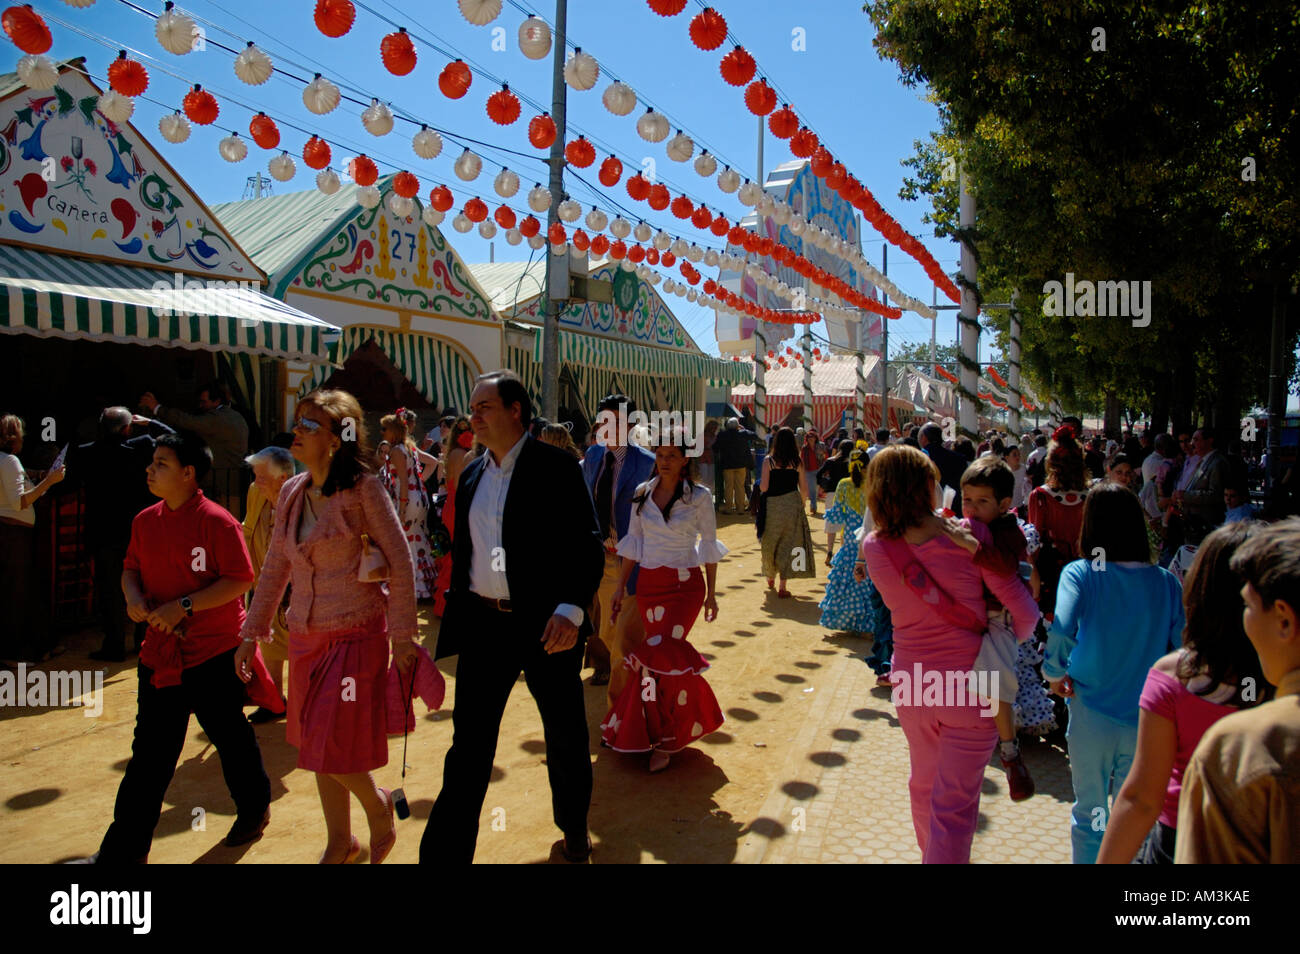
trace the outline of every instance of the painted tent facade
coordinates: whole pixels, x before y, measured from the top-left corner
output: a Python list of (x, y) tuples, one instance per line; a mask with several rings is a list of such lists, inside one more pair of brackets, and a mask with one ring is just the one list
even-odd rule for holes
[[(343, 329), (330, 363), (291, 365), (282, 388), (286, 420), (299, 396), (329, 381), (363, 351), (379, 352), (431, 408), (429, 416), (450, 407), (466, 412), (475, 376), (501, 366), (503, 324), (472, 274), (439, 229), (424, 224), (418, 199), (413, 214), (399, 217), (389, 208), (390, 176), (378, 182), (385, 200), (370, 210), (359, 205), (356, 185), (346, 185), (331, 197), (314, 190), (218, 205), (216, 213), (270, 277), (270, 292), (288, 303), (306, 308)], [(391, 407), (367, 407), (366, 411), (387, 412)]]

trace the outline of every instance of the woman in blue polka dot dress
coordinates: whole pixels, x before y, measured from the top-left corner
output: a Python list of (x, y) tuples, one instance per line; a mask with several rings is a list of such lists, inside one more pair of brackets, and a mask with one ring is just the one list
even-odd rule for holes
[(859, 531), (864, 521), (865, 499), (861, 489), (865, 472), (869, 461), (864, 443), (850, 454), (849, 475), (838, 483), (833, 504), (826, 512), (825, 519), (844, 526), (843, 546), (833, 555), (825, 596), (820, 605), (822, 611), (820, 625), (833, 631), (871, 632), (875, 620), (870, 601), (872, 585), (869, 579), (864, 584), (853, 580), (854, 563), (858, 558), (860, 539)]

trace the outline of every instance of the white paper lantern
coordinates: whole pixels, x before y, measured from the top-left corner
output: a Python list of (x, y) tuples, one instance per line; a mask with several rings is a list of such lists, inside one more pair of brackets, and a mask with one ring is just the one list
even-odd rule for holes
[(654, 247), (661, 252), (668, 250), (672, 242), (672, 236), (661, 230), (655, 234), (653, 241)]
[(63, 0), (64, 3), (72, 7), (80, 9), (88, 8), (94, 4), (95, 0)]
[(687, 162), (694, 153), (694, 142), (679, 129), (676, 134), (667, 144), (666, 151), (669, 158), (676, 162)]
[(638, 278), (645, 280), (647, 279), (650, 273), (649, 267), (643, 264), (638, 264), (635, 269)]
[(647, 280), (653, 286), (658, 285), (662, 277), (659, 272), (651, 270)]
[(487, 219), (479, 224), (478, 231), (481, 237), (485, 239), (493, 239), (497, 233), (498, 229), (497, 225), (491, 219)]
[(452, 222), (452, 226), (454, 230), (460, 233), (467, 233), (472, 230), (474, 223), (467, 216), (462, 213), (457, 213)]
[(541, 250), (546, 244), (547, 240), (542, 234), (536, 234), (527, 238), (527, 242), (530, 248), (534, 250)]
[(786, 282), (780, 281), (776, 289), (776, 293), (781, 297), (787, 299), (791, 298), (792, 290)]
[(395, 192), (390, 192), (386, 200), (386, 205), (391, 212), (400, 219), (405, 219), (413, 214), (415, 207), (414, 199), (399, 195)]
[(381, 198), (381, 194), (378, 188), (372, 185), (358, 189), (356, 196), (359, 203), (364, 209), (374, 209), (380, 204)]
[(738, 194), (738, 198), (741, 203), (747, 206), (754, 207), (761, 200), (764, 194), (762, 189), (756, 183), (746, 181), (740, 188)]
[(682, 284), (678, 284), (675, 288), (674, 293), (679, 297), (684, 297), (687, 290), (687, 286)]
[(608, 219), (607, 215), (598, 209), (592, 209), (587, 215), (585, 219), (585, 223), (590, 230), (594, 232), (600, 232), (604, 230), (608, 223)]
[(425, 205), (421, 214), (421, 218), (425, 225), (432, 227), (437, 227), (445, 220), (445, 213), (436, 209), (430, 205)]
[(633, 233), (638, 242), (644, 243), (650, 239), (652, 234), (652, 229), (643, 220), (635, 226)]
[(194, 20), (176, 9), (167, 9), (155, 20), (155, 31), (157, 39), (164, 48), (173, 54), (182, 55), (189, 53), (194, 47), (196, 38), (200, 32)]
[(37, 91), (52, 89), (58, 83), (58, 71), (53, 62), (47, 56), (27, 54), (18, 60), (16, 71), (19, 78), (28, 88)]
[(599, 67), (595, 58), (578, 47), (569, 57), (564, 66), (564, 77), (567, 84), (572, 88), (578, 91), (585, 91), (591, 89), (599, 79)]
[(762, 193), (754, 204), (757, 212), (764, 216), (771, 216), (775, 211), (775, 200), (769, 195)]
[(467, 147), (454, 164), (454, 171), (458, 178), (464, 181), (474, 181), (481, 172), (482, 160)]
[(644, 140), (655, 143), (661, 142), (668, 137), (670, 129), (668, 121), (662, 114), (657, 113), (652, 109), (648, 109), (646, 113), (641, 116), (637, 123), (637, 129), (639, 134)]
[(705, 150), (696, 159), (694, 163), (694, 168), (698, 175), (702, 177), (709, 177), (713, 175), (717, 168), (717, 160)]
[(458, 0), (458, 6), (463, 17), (472, 24), (478, 26), (483, 26), (493, 21), (500, 15), (502, 8), (502, 0)]
[(786, 225), (792, 220), (793, 212), (789, 205), (783, 202), (776, 202), (773, 214), (773, 218), (778, 225)]
[(551, 254), (558, 258), (569, 254), (570, 250), (570, 244), (566, 242), (559, 245), (553, 245), (551, 248)]
[(423, 126), (412, 138), (412, 149), (420, 158), (429, 159), (435, 158), (441, 153), (443, 146), (443, 140), (439, 133)]
[(696, 302), (699, 296), (698, 292), (694, 288), (690, 288), (687, 292), (687, 300), (692, 303)]
[(229, 162), (236, 163), (242, 161), (247, 155), (247, 146), (237, 134), (232, 134), (219, 141), (219, 152), (223, 159)]
[(688, 247), (687, 243), (681, 238), (677, 238), (670, 244), (670, 251), (679, 258), (684, 257)]
[(516, 246), (519, 245), (523, 237), (521, 232), (516, 228), (511, 228), (505, 232), (505, 239), (508, 244), (512, 246)]
[(534, 60), (541, 60), (550, 53), (552, 41), (550, 28), (543, 20), (531, 14), (519, 27), (518, 36), (518, 41), (521, 52), (528, 58)]
[(704, 251), (698, 246), (692, 243), (687, 250), (686, 258), (693, 263), (697, 263), (701, 261), (704, 255)]
[(317, 73), (313, 80), (305, 86), (302, 95), (303, 103), (308, 110), (318, 115), (327, 114), (337, 107), (340, 101), (340, 92), (337, 86)]
[(789, 223), (789, 229), (794, 236), (801, 236), (805, 232), (806, 226), (805, 220), (799, 216), (795, 215)]
[(704, 263), (710, 268), (718, 266), (720, 257), (718, 252), (713, 249), (708, 249), (704, 254)]
[(674, 279), (663, 279), (663, 285), (662, 290), (664, 294), (671, 294), (675, 285)]
[(758, 265), (754, 263), (751, 263), (745, 266), (745, 274), (756, 282), (762, 273)]
[(494, 189), (498, 195), (504, 198), (511, 198), (518, 192), (520, 181), (518, 175), (507, 168), (503, 168), (494, 179)]
[(621, 217), (617, 217), (609, 224), (609, 232), (619, 239), (625, 239), (630, 235), (632, 227), (629, 222)]
[(625, 258), (620, 261), (619, 266), (621, 270), (630, 272), (634, 270), (636, 266), (630, 259)]
[(268, 164), (268, 169), (272, 177), (283, 182), (291, 180), (296, 172), (296, 164), (290, 155), (286, 152), (282, 152), (279, 156), (272, 158)]
[(527, 202), (531, 210), (538, 213), (544, 213), (550, 208), (551, 200), (551, 194), (549, 190), (537, 183), (529, 192), (527, 198)]
[(617, 80), (607, 88), (602, 97), (602, 101), (606, 108), (612, 113), (619, 116), (625, 116), (631, 113), (636, 106), (637, 102), (636, 94), (631, 87)]
[(362, 122), (368, 132), (376, 136), (383, 136), (391, 132), (394, 126), (394, 117), (390, 108), (385, 104), (372, 97), (371, 105), (361, 114)]
[(172, 114), (163, 116), (159, 122), (160, 135), (167, 141), (174, 144), (183, 142), (190, 137), (191, 126), (187, 118), (177, 111)]
[(571, 199), (565, 199), (557, 206), (557, 214), (560, 219), (567, 222), (574, 222), (580, 217), (582, 212), (581, 205), (577, 202)]
[(250, 85), (260, 85), (266, 82), (273, 73), (274, 69), (270, 56), (250, 41), (244, 50), (237, 55), (233, 64), (234, 72), (241, 81)]
[(127, 123), (134, 111), (134, 101), (130, 98), (122, 95), (113, 90), (109, 90), (99, 97), (97, 109), (105, 118), (116, 124)]
[(339, 176), (331, 168), (327, 168), (318, 172), (316, 179), (316, 184), (319, 191), (326, 195), (332, 195), (338, 192), (341, 186), (341, 182)]
[(718, 188), (725, 193), (735, 193), (740, 186), (740, 175), (729, 167), (725, 167), (722, 172), (718, 174), (717, 181)]

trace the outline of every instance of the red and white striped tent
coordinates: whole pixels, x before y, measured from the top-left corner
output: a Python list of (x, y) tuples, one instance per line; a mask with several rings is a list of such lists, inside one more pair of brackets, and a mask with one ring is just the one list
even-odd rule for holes
[[(824, 360), (814, 360), (812, 366), (813, 426), (819, 435), (850, 423), (855, 417), (856, 359), (850, 356), (833, 355)], [(771, 427), (783, 422), (792, 411), (801, 414), (804, 400), (804, 368), (800, 363), (784, 367), (776, 367), (766, 373), (766, 425)], [(868, 383), (864, 410), (868, 432), (880, 426), (879, 357), (869, 356), (864, 360), (863, 373)], [(929, 420), (928, 412), (914, 404), (909, 396), (891, 392), (889, 408), (889, 426), (901, 429)], [(731, 401), (738, 409), (753, 411), (755, 384), (735, 386), (731, 392)]]

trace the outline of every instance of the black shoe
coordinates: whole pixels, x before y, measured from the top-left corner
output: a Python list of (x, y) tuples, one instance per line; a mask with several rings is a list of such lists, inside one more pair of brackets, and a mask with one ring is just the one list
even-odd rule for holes
[(285, 718), (287, 710), (279, 712), (274, 712), (264, 707), (260, 707), (247, 717), (250, 723), (256, 725), (264, 724), (277, 721), (281, 719)]
[[(102, 861), (100, 852), (96, 851), (92, 855), (67, 861), (63, 864), (88, 865), (107, 864), (112, 862)], [(139, 858), (135, 859), (134, 863), (139, 864), (147, 864), (148, 858), (147, 854)]]
[(101, 649), (89, 653), (89, 659), (96, 661), (119, 663), (125, 661), (125, 653), (119, 651), (117, 652), (106, 649)]
[(585, 849), (575, 850), (570, 849), (570, 842), (568, 838), (563, 839), (555, 844), (567, 862), (574, 864), (584, 864), (589, 863), (593, 848), (590, 837), (584, 835)]
[(269, 807), (258, 816), (251, 820), (237, 819), (224, 840), (224, 844), (228, 847), (238, 847), (256, 840), (260, 837), (269, 823), (270, 814)]

